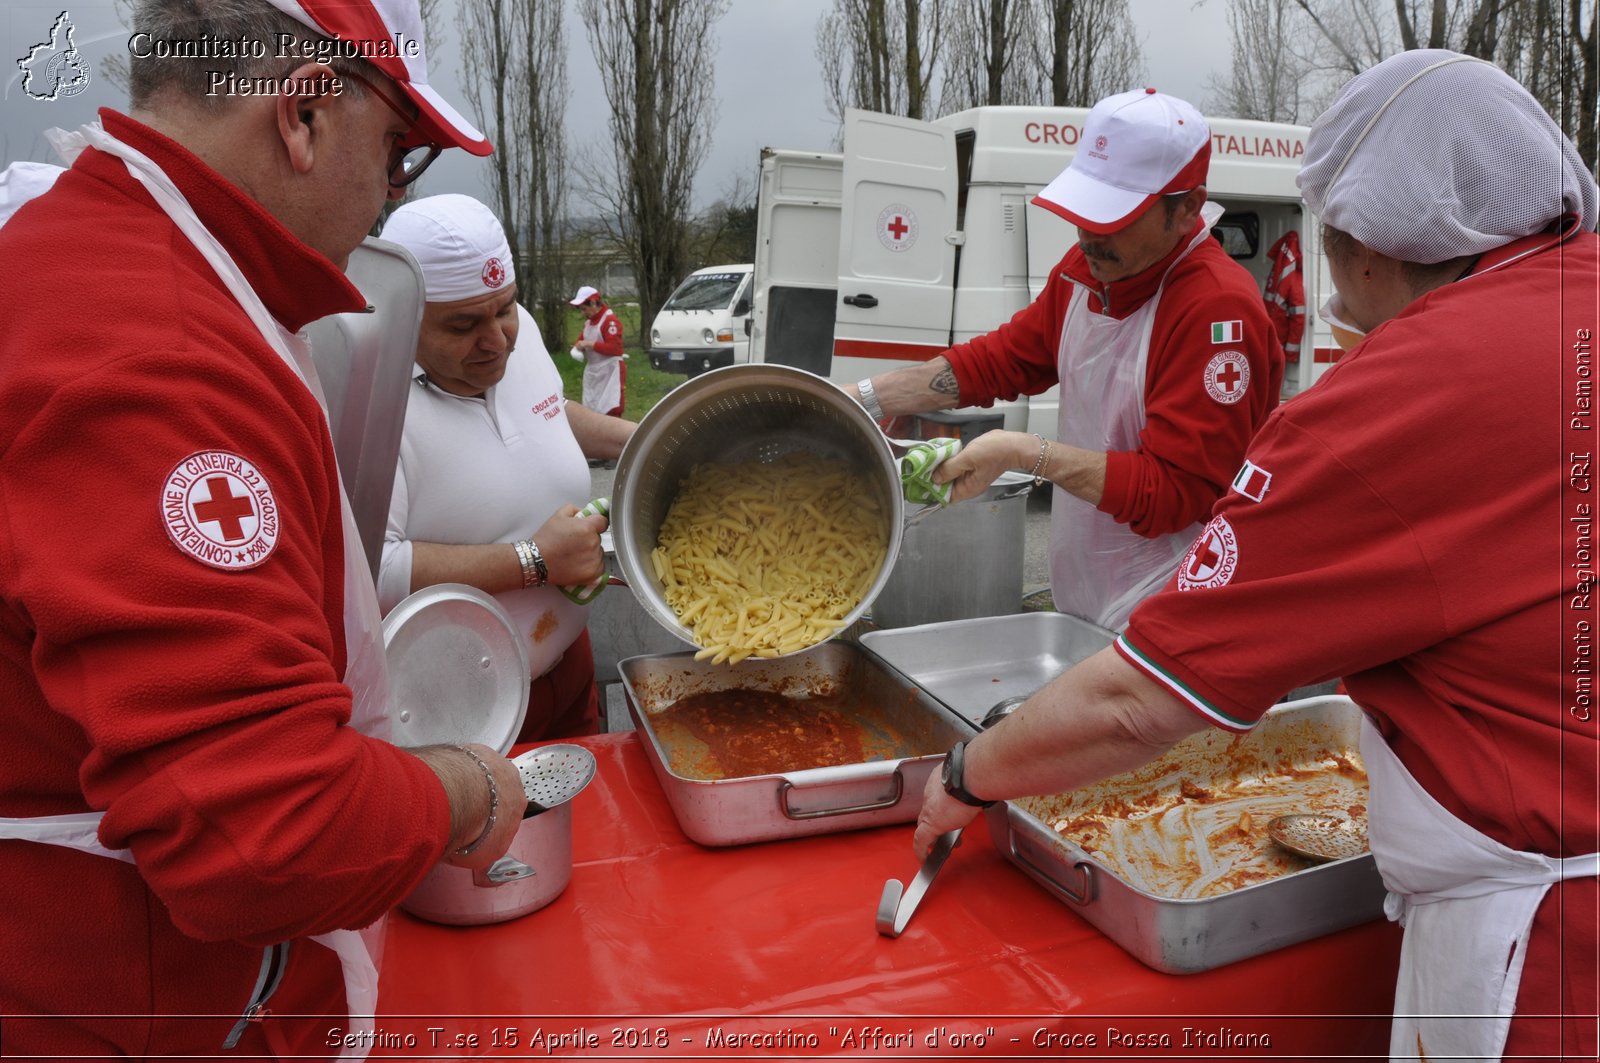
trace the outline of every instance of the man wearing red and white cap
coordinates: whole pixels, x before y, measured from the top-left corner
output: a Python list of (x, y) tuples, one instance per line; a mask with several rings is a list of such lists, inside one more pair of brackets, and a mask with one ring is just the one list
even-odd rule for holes
[(584, 312), (586, 320), (573, 350), (586, 358), (583, 382), (583, 405), (589, 409), (608, 416), (620, 417), (623, 411), (625, 382), (624, 345), (622, 325), (614, 312), (607, 306), (598, 290), (590, 286), (581, 286), (569, 303)]
[(587, 631), (588, 607), (566, 598), (560, 587), (586, 585), (603, 573), (602, 516), (578, 516), (578, 509), (592, 497), (587, 459), (616, 459), (636, 426), (630, 421), (601, 415), (562, 397), (562, 381), (531, 315), (517, 303), (517, 275), (502, 225), (489, 208), (469, 196), (450, 194), (419, 199), (401, 207), (387, 220), (381, 236), (410, 250), (423, 272), (426, 301), (378, 581), (379, 603), (387, 612), (413, 591), (438, 583), (465, 583), (495, 595), (522, 632), (533, 681), (520, 741), (597, 734), (601, 718), (593, 656)]
[[(0, 1010), (7, 1053), (72, 1058), (363, 1054), (376, 1006), (375, 934), (362, 935), (441, 861), (481, 868), (507, 850), (526, 800), (515, 767), (486, 746), (401, 750), (388, 742), (386, 680), (377, 605), (340, 476), (303, 325), (367, 305), (340, 269), (380, 212), (446, 146), (487, 154), (490, 144), (430, 88), (416, 0), (141, 0), (133, 15), (129, 114), (103, 109), (96, 124), (52, 137), (70, 168), (0, 229), (0, 453), (0, 876), (7, 884), (6, 948), (0, 949)], [(197, 40), (257, 44), (236, 58), (187, 59)]]
[(1033, 200), (1078, 226), (1079, 242), (1065, 255), (1036, 300), (995, 331), (953, 348), (924, 364), (865, 380), (855, 387), (865, 406), (876, 418), (991, 403), (1062, 386), (1057, 438), (1003, 431), (986, 433), (934, 472), (936, 481), (954, 481), (956, 500), (976, 496), (1006, 469), (1021, 469), (1053, 482), (1051, 573), (1055, 607), (1109, 628), (1121, 628), (1135, 604), (1164, 583), (1240, 466), (1246, 443), (1277, 403), (1285, 361), (1255, 282), (1207, 233), (1221, 211), (1205, 202), (1212, 137), (1202, 115), (1182, 100), (1147, 89), (1107, 97), (1090, 110), (1074, 161)]

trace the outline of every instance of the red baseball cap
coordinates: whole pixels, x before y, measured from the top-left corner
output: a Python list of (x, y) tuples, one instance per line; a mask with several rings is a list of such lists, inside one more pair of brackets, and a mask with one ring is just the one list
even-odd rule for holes
[(1149, 88), (1110, 96), (1097, 103), (1085, 118), (1082, 136), (1071, 164), (1036, 196), (1033, 202), (1063, 217), (1085, 231), (1098, 234), (1115, 232), (1133, 221), (1160, 196), (1188, 191), (1206, 183), (1211, 151), (1211, 134), (1207, 122), (1190, 103)]
[(490, 140), (428, 84), (426, 49), (418, 0), (268, 0), (272, 5), (322, 36), (363, 46), (356, 53), (390, 78), (419, 109), (418, 129), (441, 146), (462, 148), (475, 156), (487, 156), (494, 150)]

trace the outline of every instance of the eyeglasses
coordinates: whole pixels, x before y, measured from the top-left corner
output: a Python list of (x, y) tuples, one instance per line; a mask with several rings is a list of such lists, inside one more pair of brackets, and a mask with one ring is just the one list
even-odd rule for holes
[(353, 72), (340, 72), (338, 76), (347, 77), (362, 84), (407, 123), (407, 129), (395, 147), (399, 154), (391, 163), (388, 172), (388, 180), (391, 187), (403, 187), (415, 181), (442, 152), (443, 146), (427, 141), (423, 141), (409, 145), (404, 142), (412, 136), (421, 113), (415, 116), (408, 114), (370, 81)]

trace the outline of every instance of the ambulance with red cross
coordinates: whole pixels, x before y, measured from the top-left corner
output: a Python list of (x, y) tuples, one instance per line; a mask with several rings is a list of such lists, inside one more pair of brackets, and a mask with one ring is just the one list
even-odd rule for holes
[[(950, 346), (992, 330), (1034, 299), (1077, 235), (1072, 224), (1030, 200), (1069, 164), (1077, 147), (1087, 108), (994, 107), (968, 109), (928, 122), (856, 110), (846, 113), (842, 153), (765, 149), (761, 161), (749, 359), (795, 366), (846, 384), (940, 354)], [(1314, 315), (1331, 288), (1318, 228), (1300, 198), (1295, 180), (1305, 150), (1306, 126), (1208, 118), (1213, 136), (1207, 199), (1225, 209), (1212, 233), (1263, 289), (1263, 297), (1298, 326), (1299, 349), (1287, 348), (1285, 398), (1311, 385), (1341, 354), (1329, 327)], [(941, 416), (1032, 432), (1054, 437), (1057, 423), (1057, 388), (1030, 399)], [(1302, 255), (1300, 284), (1284, 284), (1285, 245)], [(1305, 303), (1284, 307), (1281, 292), (1293, 290)], [(1214, 386), (1227, 389), (1224, 366)]]

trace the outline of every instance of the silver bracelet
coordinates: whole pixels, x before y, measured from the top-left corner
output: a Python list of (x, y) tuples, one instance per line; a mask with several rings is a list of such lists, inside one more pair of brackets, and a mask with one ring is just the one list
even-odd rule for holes
[(885, 416), (872, 384), (870, 378), (865, 378), (857, 383), (860, 404), (874, 420), (882, 420)]
[(524, 539), (513, 543), (522, 571), (524, 588), (545, 586), (549, 578), (548, 568), (535, 542), (531, 539)]
[(483, 772), (489, 788), (489, 810), (486, 822), (479, 836), (469, 844), (456, 850), (455, 855), (462, 857), (469, 856), (480, 848), (490, 836), (495, 828), (498, 808), (498, 789), (492, 770), (483, 759), (470, 749), (459, 745), (451, 745), (450, 747), (470, 757)]
[(1029, 475), (1034, 478), (1036, 487), (1048, 481), (1040, 475), (1043, 470), (1048, 456), (1048, 440), (1039, 433), (1034, 433), (1040, 444), (1040, 448), (1037, 460)]

